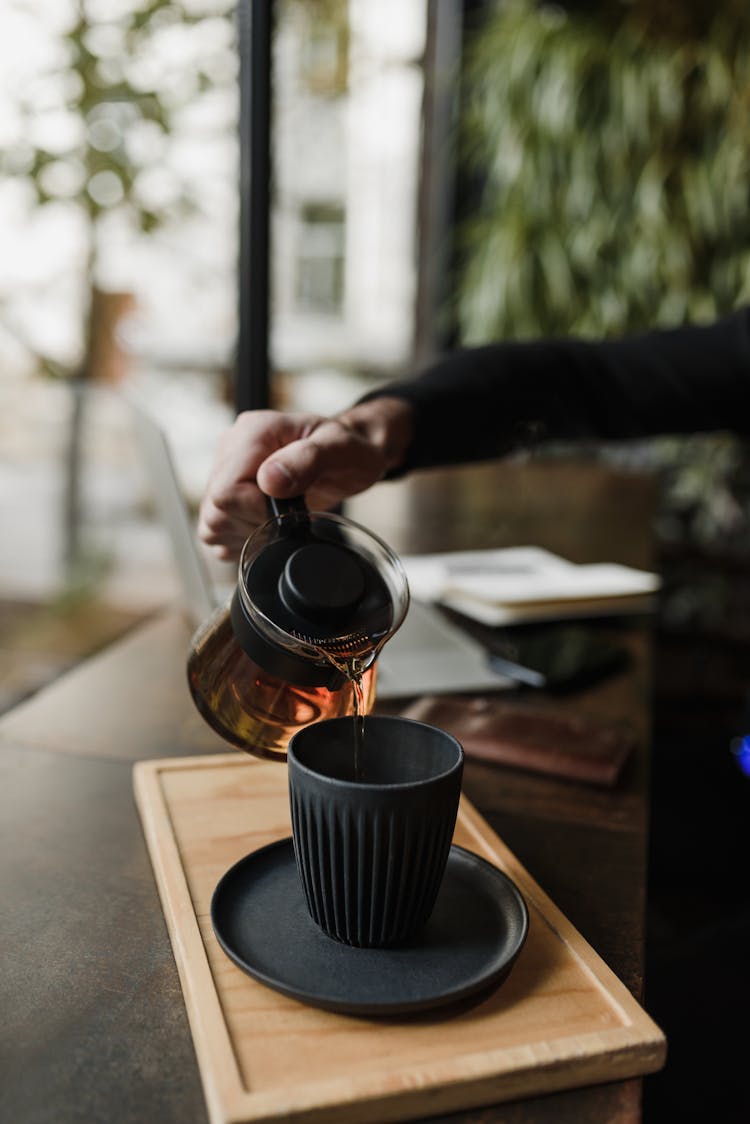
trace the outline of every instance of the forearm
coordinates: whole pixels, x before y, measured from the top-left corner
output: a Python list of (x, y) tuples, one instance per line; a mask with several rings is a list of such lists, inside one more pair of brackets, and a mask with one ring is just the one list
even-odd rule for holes
[(660, 434), (729, 430), (750, 433), (750, 335), (748, 313), (745, 309), (711, 326), (652, 332), (615, 341), (556, 340), (524, 343), (502, 343), (455, 353), (437, 363), (416, 379), (390, 384), (362, 400), (371, 403), (384, 396), (400, 398), (412, 407), (413, 434), (399, 471), (442, 464), (461, 463), (494, 458), (516, 448), (546, 440), (595, 439), (616, 440)]

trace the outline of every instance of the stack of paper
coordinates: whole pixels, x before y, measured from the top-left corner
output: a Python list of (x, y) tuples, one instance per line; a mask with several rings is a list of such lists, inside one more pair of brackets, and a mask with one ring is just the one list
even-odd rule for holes
[(440, 603), (482, 623), (493, 626), (538, 620), (636, 613), (653, 610), (660, 580), (656, 574), (613, 563), (577, 565), (536, 546), (492, 550), (443, 553), (403, 558), (412, 594), (422, 600)]

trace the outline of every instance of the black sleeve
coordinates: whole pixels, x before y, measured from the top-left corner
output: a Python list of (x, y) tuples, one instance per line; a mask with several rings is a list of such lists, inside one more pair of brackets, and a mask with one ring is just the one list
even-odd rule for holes
[(616, 440), (664, 434), (682, 434), (725, 430), (750, 434), (750, 309), (743, 309), (714, 324), (653, 332), (611, 341), (592, 342), (572, 339), (500, 343), (450, 354), (414, 379), (388, 384), (364, 398), (394, 395), (408, 400), (414, 408), (415, 438), (399, 474), (412, 469), (492, 459), (534, 441), (582, 439)]

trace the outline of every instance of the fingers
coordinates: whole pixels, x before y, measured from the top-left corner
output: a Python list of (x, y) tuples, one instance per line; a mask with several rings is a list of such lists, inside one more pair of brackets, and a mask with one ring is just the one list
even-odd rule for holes
[(237, 512), (233, 514), (216, 504), (210, 495), (205, 496), (200, 507), (198, 525), (198, 533), (201, 540), (214, 549), (217, 557), (223, 560), (231, 560), (239, 558), (243, 544), (258, 524), (266, 519), (265, 498), (261, 496), (258, 489), (253, 486), (252, 493), (244, 503), (239, 495), (232, 503)]
[(410, 408), (399, 400), (383, 398), (357, 406), (336, 418), (324, 418), (318, 415), (255, 411), (242, 413), (221, 439), (200, 510), (199, 536), (225, 559), (238, 558), (243, 545), (256, 526), (268, 518), (266, 496), (282, 499), (304, 494), (310, 510), (325, 510), (342, 500), (364, 490), (382, 478), (391, 464), (397, 464), (411, 433)]
[(258, 468), (271, 454), (304, 435), (320, 420), (316, 415), (279, 413), (272, 411), (248, 411), (239, 415), (234, 424), (221, 436), (207, 489), (219, 508), (231, 510), (238, 499), (243, 502), (256, 497), (254, 493), (247, 495), (242, 492), (242, 486), (255, 483)]
[(279, 498), (286, 498), (307, 492), (315, 482), (321, 471), (319, 449), (308, 436), (291, 443), (265, 460), (259, 467), (257, 475), (257, 483), (263, 493)]
[(368, 487), (382, 476), (384, 468), (382, 454), (371, 442), (336, 418), (322, 419), (306, 434), (273, 454), (260, 465), (257, 474), (257, 482), (262, 492), (282, 498), (305, 493), (309, 507), (328, 507), (342, 499)]
[[(220, 558), (227, 560), (238, 558), (245, 540), (257, 526), (268, 518), (266, 498), (255, 480), (258, 468), (269, 455), (306, 432), (320, 420), (317, 415), (301, 414), (283, 414), (272, 411), (250, 411), (239, 415), (235, 422), (221, 437), (199, 512), (198, 533), (202, 541), (213, 547)], [(278, 494), (271, 479), (270, 494)]]

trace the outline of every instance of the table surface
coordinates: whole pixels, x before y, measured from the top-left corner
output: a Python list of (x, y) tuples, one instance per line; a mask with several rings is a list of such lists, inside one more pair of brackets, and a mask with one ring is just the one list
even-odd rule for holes
[[(184, 673), (191, 628), (178, 609), (169, 607), (107, 650), (87, 661), (0, 719), (0, 797), (3, 972), (0, 976), (2, 1118), (28, 1124), (106, 1121), (202, 1124), (208, 1119), (178, 977), (132, 791), (132, 764), (141, 759), (225, 752), (228, 746), (204, 724), (191, 703)], [(634, 724), (640, 734), (638, 751), (615, 790), (598, 789), (510, 769), (467, 763), (465, 793), (542, 887), (635, 995), (641, 998), (646, 870), (649, 644), (647, 627), (635, 623), (620, 633), (635, 657), (626, 672), (553, 705)], [(587, 465), (553, 476), (549, 466), (508, 466), (499, 470), (425, 474), (380, 526), (377, 493), (369, 520), (401, 550), (536, 543), (580, 560), (609, 560), (648, 565), (650, 487), (641, 479)], [(632, 1123), (640, 1119), (641, 1081), (630, 1080), (450, 1115), (454, 1124)], [(560, 527), (560, 500), (549, 480), (564, 490), (568, 516)], [(519, 522), (504, 497), (515, 493)], [(472, 499), (473, 523), (463, 518), (468, 497)]]

